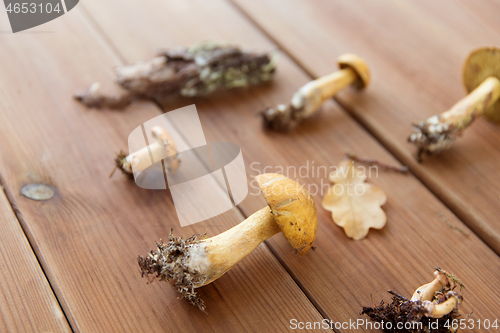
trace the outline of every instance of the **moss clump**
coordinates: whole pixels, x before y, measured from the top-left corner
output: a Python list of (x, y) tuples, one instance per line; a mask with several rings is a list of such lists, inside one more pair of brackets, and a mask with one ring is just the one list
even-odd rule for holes
[(171, 97), (179, 96), (188, 98), (208, 96), (218, 89), (230, 89), (238, 87), (247, 87), (272, 80), (278, 56), (272, 54), (245, 52), (236, 46), (213, 43), (203, 43), (187, 48), (179, 48), (162, 51), (155, 58), (130, 65), (116, 67), (116, 81), (123, 89), (122, 93), (116, 96), (105, 95), (100, 91), (99, 84), (95, 83), (87, 90), (76, 94), (75, 98), (88, 107), (97, 108), (123, 109), (135, 99), (147, 99), (157, 101), (166, 100)]

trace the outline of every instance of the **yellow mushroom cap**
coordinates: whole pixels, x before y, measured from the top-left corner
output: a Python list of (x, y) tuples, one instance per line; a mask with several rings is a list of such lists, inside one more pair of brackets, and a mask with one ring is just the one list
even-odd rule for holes
[(364, 59), (355, 54), (344, 54), (337, 58), (338, 65), (339, 64), (340, 69), (351, 68), (357, 75), (359, 79), (354, 82), (353, 86), (358, 89), (362, 89), (369, 85), (371, 77), (370, 72), (368, 65)]
[[(491, 76), (495, 77), (500, 80), (500, 48), (494, 47), (485, 47), (472, 52), (467, 59), (464, 65), (463, 74), (463, 82), (468, 93), (469, 93), (479, 86), (484, 80)], [(487, 119), (496, 123), (500, 123), (500, 100), (498, 100), (486, 110), (483, 115)]]
[(269, 206), (277, 224), (291, 245), (299, 254), (303, 255), (307, 253), (312, 246), (316, 238), (318, 222), (316, 207), (315, 203), (309, 192), (296, 182), (282, 175), (273, 173), (258, 175), (256, 179), (266, 201)]

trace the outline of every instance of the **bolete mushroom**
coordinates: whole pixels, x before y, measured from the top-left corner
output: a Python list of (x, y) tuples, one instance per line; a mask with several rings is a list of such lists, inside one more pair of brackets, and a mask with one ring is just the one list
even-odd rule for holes
[(265, 126), (276, 131), (287, 131), (292, 129), (298, 124), (315, 113), (324, 102), (336, 95), (338, 91), (350, 85), (358, 89), (363, 89), (370, 83), (370, 72), (367, 64), (364, 59), (354, 54), (344, 54), (337, 59), (340, 69), (333, 73), (310, 82), (299, 89), (293, 96), (289, 105), (280, 104), (275, 107), (269, 108), (262, 112)]
[(175, 173), (180, 165), (180, 160), (177, 151), (177, 146), (166, 130), (158, 126), (156, 126), (151, 129), (151, 133), (155, 141), (148, 146), (144, 147), (141, 149), (128, 155), (122, 152), (118, 153), (115, 159), (116, 168), (120, 169), (124, 173), (130, 176), (133, 176), (133, 172), (138, 173), (152, 165), (152, 159), (155, 161), (165, 160), (165, 171), (169, 173)]
[(191, 304), (198, 306), (202, 310), (206, 309), (204, 303), (193, 290), (208, 284), (219, 278), (254, 250), (259, 244), (281, 231), (294, 250), (301, 255), (305, 255), (312, 246), (316, 237), (318, 221), (316, 208), (313, 198), (300, 184), (280, 174), (263, 174), (256, 177), (257, 182), (268, 205), (255, 213), (236, 226), (214, 237), (199, 240), (200, 235), (195, 235), (185, 240), (170, 233), (168, 243), (156, 242), (157, 248), (144, 257), (139, 256), (138, 262), (143, 274), (156, 274), (157, 279), (169, 281)]
[(420, 161), (423, 153), (432, 154), (450, 148), (455, 139), (460, 136), (467, 127), (480, 115), (495, 123), (500, 125), (500, 49), (495, 47), (488, 47), (479, 49), (471, 53), (465, 63), (463, 73), (463, 81), (466, 89), (469, 94), (458, 102), (447, 111), (441, 114), (433, 116), (415, 125), (413, 133), (409, 136), (408, 141), (416, 145), (418, 149), (417, 157)]

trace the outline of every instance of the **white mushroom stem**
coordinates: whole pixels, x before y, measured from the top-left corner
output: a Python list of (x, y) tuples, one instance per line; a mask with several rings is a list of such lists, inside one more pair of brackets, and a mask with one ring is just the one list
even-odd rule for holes
[(301, 111), (301, 115), (304, 119), (310, 116), (319, 109), (319, 108), (326, 100), (331, 98), (337, 94), (337, 92), (354, 83), (358, 78), (358, 76), (354, 70), (350, 68), (345, 68), (312, 81), (300, 88), (293, 96), (291, 102), (291, 106), (296, 109), (304, 109)]
[(351, 85), (358, 89), (362, 89), (368, 85), (370, 80), (370, 72), (365, 60), (354, 54), (344, 54), (338, 58), (338, 62), (340, 70), (312, 81), (301, 87), (292, 97), (290, 104), (281, 104), (264, 110), (262, 114), (265, 126), (275, 131), (287, 131), (294, 128), (298, 124), (315, 113), (326, 100), (331, 98), (337, 94), (339, 90)]
[(419, 149), (419, 157), (423, 152), (436, 153), (449, 148), (453, 142), (472, 121), (477, 117), (481, 115), (494, 103), (500, 98), (500, 81), (495, 77), (491, 76), (484, 80), (480, 85), (464, 98), (457, 103), (449, 110), (441, 114), (432, 117), (414, 126), (414, 131), (410, 136), (408, 141), (415, 144)]
[(437, 271), (433, 274), (435, 275), (435, 279), (431, 282), (420, 287), (415, 291), (410, 301), (432, 301), (435, 295), (435, 293), (443, 289), (443, 287), (448, 286), (449, 282), (447, 276), (443, 272)]
[(153, 164), (165, 159), (169, 160), (166, 166), (168, 172), (175, 173), (180, 165), (180, 161), (177, 157), (177, 147), (166, 131), (160, 127), (157, 126), (152, 128), (151, 132), (153, 137), (156, 141), (149, 145), (125, 157), (122, 166), (123, 170), (129, 173), (137, 173), (144, 170)]
[(194, 270), (207, 278), (203, 282), (193, 286), (197, 288), (212, 282), (220, 277), (253, 251), (261, 243), (281, 231), (277, 224), (269, 207), (266, 207), (253, 214), (245, 220), (234, 227), (214, 237), (203, 240), (196, 244), (192, 245), (189, 251), (189, 256), (185, 263), (187, 269), (194, 272)]
[(433, 318), (441, 318), (446, 315), (447, 315), (454, 310), (456, 306), (460, 303), (461, 299), (455, 292), (449, 292), (448, 295), (449, 298), (443, 303), (437, 304), (435, 302), (427, 301), (422, 302), (423, 307), (428, 311), (424, 314), (428, 317)]

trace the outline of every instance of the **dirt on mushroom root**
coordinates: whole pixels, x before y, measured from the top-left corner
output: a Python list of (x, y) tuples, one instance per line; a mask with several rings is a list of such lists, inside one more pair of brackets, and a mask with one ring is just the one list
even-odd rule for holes
[(175, 287), (177, 291), (181, 294), (181, 298), (185, 298), (192, 305), (197, 306), (200, 310), (205, 312), (205, 303), (194, 290), (196, 285), (201, 285), (207, 278), (196, 271), (190, 270), (185, 264), (185, 260), (189, 257), (188, 250), (190, 247), (199, 243), (199, 239), (205, 238), (205, 234), (196, 234), (186, 239), (174, 236), (172, 229), (168, 238), (168, 242), (165, 243), (161, 240), (156, 242), (157, 250), (151, 250), (146, 257), (138, 256), (138, 262), (143, 277), (153, 273), (161, 281), (167, 281)]
[(295, 128), (298, 124), (304, 120), (301, 112), (305, 109), (303, 104), (297, 107), (291, 104), (288, 105), (280, 104), (275, 107), (271, 107), (264, 110), (260, 112), (262, 116), (264, 127), (273, 131), (282, 132), (286, 132), (291, 130)]
[[(365, 314), (369, 316), (371, 320), (380, 323), (384, 322), (384, 332), (413, 333), (422, 333), (426, 332), (441, 333), (450, 332), (450, 328), (454, 319), (459, 319), (461, 316), (456, 308), (453, 311), (439, 319), (429, 318), (424, 315), (426, 311), (421, 301), (412, 301), (392, 291), (388, 291), (392, 296), (392, 300), (389, 304), (382, 301), (377, 307), (363, 307), (361, 314)], [(402, 325), (403, 329), (398, 329), (398, 324)], [(386, 324), (391, 322), (391, 325)], [(388, 329), (389, 325), (392, 328)]]
[(127, 154), (122, 150), (120, 150), (116, 155), (114, 160), (115, 164), (115, 167), (111, 173), (109, 177), (113, 175), (115, 170), (118, 169), (129, 178), (134, 179), (133, 173), (129, 171), (130, 168), (126, 165), (130, 163), (126, 161)]

